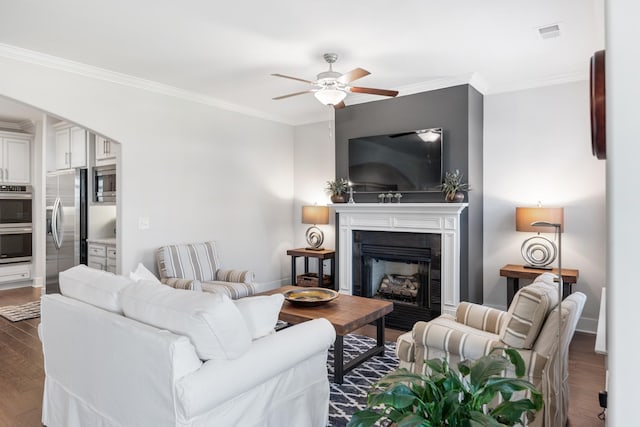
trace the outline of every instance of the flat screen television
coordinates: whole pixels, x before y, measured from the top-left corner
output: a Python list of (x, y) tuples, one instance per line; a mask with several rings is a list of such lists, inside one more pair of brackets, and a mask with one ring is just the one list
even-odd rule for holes
[(352, 185), (354, 191), (363, 193), (372, 192), (378, 193), (390, 191), (407, 192), (423, 192), (438, 191), (438, 187), (442, 182), (443, 177), (442, 172), (442, 147), (443, 135), (442, 128), (432, 128), (385, 135), (369, 136), (350, 139), (348, 145), (348, 178)]

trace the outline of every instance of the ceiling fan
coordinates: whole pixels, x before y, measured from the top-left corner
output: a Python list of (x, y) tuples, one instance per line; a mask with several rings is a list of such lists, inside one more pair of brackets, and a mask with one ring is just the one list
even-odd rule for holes
[(337, 109), (345, 107), (344, 100), (348, 92), (370, 94), (393, 97), (398, 96), (398, 91), (362, 87), (352, 86), (349, 84), (354, 81), (370, 74), (368, 71), (361, 68), (356, 68), (346, 73), (342, 74), (333, 70), (331, 65), (337, 61), (338, 55), (334, 53), (326, 53), (322, 56), (329, 65), (329, 70), (319, 73), (315, 81), (279, 74), (270, 74), (273, 76), (295, 80), (311, 84), (315, 88), (280, 96), (274, 97), (273, 100), (278, 100), (308, 93), (314, 93), (314, 96), (322, 103), (326, 105), (332, 105)]

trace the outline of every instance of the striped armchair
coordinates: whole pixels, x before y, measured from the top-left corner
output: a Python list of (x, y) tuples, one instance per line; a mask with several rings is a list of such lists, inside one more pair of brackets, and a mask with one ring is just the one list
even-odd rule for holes
[[(557, 340), (558, 322), (557, 309), (557, 286), (554, 282), (555, 275), (545, 273), (534, 280), (532, 284), (521, 289), (514, 298), (508, 312), (465, 302), (459, 304), (455, 316), (444, 314), (428, 322), (417, 322), (411, 331), (400, 336), (397, 341), (396, 350), (401, 367), (416, 373), (425, 373), (427, 366), (423, 361), (436, 358), (444, 358), (454, 367), (461, 360), (480, 358), (496, 347), (509, 347), (518, 349), (526, 364), (527, 379), (543, 393), (545, 405), (543, 412), (538, 414), (531, 426), (555, 427), (566, 424), (568, 404), (568, 349), (586, 299), (584, 294), (577, 292), (566, 298), (562, 304), (561, 346), (562, 352), (558, 353)], [(561, 424), (557, 396), (561, 386), (563, 391), (563, 421)], [(557, 363), (558, 356), (563, 362), (563, 378), (559, 378)], [(506, 374), (514, 376), (514, 371)]]
[(250, 296), (256, 293), (256, 289), (254, 281), (255, 276), (253, 272), (245, 270), (229, 270), (221, 269), (215, 241), (205, 242), (206, 243), (186, 244), (164, 246), (156, 250), (156, 258), (161, 282), (175, 288), (200, 291), (223, 293), (234, 299)]

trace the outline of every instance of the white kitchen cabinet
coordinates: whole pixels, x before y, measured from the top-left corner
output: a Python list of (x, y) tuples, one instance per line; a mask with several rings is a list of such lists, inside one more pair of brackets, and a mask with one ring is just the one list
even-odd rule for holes
[(117, 253), (115, 244), (105, 243), (88, 240), (88, 266), (95, 269), (116, 273), (116, 257)]
[(61, 127), (56, 131), (55, 148), (56, 146), (55, 164), (57, 169), (80, 168), (87, 167), (87, 132), (85, 129), (75, 126), (69, 127)]
[(111, 164), (116, 164), (116, 158), (117, 148), (114, 142), (103, 137), (96, 135), (95, 142), (95, 162), (96, 166), (99, 166)]
[(13, 184), (27, 184), (31, 182), (30, 168), (31, 160), (30, 154), (31, 140), (30, 135), (8, 132), (0, 132), (0, 182), (4, 184), (8, 183)]

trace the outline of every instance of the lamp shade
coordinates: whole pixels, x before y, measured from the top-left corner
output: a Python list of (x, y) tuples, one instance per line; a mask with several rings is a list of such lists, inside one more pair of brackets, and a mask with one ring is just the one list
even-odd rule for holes
[(302, 206), (302, 224), (329, 224), (329, 208), (326, 206), (318, 206), (315, 205), (311, 206)]
[(341, 90), (329, 88), (324, 88), (314, 93), (314, 96), (322, 103), (326, 105), (335, 105), (343, 101), (346, 96), (345, 92)]
[(525, 207), (516, 207), (516, 231), (533, 232), (553, 233), (556, 231), (556, 227), (532, 226), (531, 224), (538, 221), (547, 222), (553, 224), (560, 224), (560, 232), (564, 232), (564, 224), (563, 220), (564, 214), (564, 209), (562, 208)]

